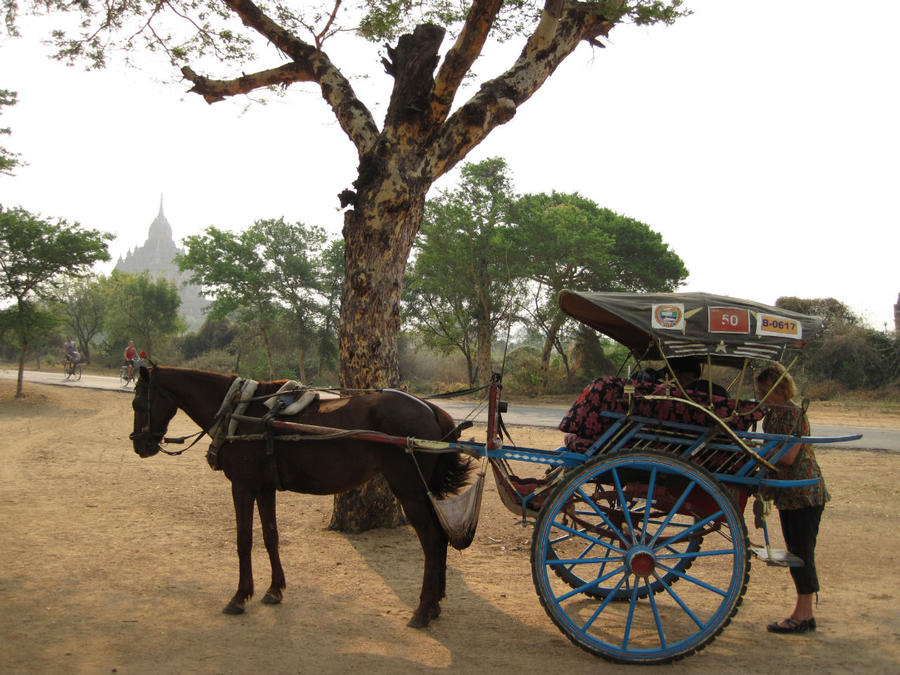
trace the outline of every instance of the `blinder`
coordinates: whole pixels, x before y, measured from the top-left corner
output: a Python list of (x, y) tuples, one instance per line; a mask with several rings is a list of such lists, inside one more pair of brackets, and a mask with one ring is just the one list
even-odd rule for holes
[(145, 417), (145, 424), (139, 432), (133, 432), (128, 436), (131, 441), (149, 439), (157, 445), (163, 440), (166, 430), (158, 431), (152, 431), (151, 426), (150, 383), (139, 378), (135, 384), (134, 397), (132, 403), (133, 410), (137, 413), (143, 413)]

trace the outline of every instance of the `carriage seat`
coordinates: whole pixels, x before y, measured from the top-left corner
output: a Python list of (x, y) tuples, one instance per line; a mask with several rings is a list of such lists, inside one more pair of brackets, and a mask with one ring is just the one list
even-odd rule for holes
[[(624, 384), (632, 384), (635, 389), (630, 413), (635, 415), (669, 421), (706, 426), (710, 425), (706, 413), (684, 404), (675, 399), (661, 400), (648, 400), (640, 397), (648, 395), (667, 395), (666, 386), (649, 382), (636, 382), (622, 378), (605, 376), (597, 379), (588, 385), (561, 421), (558, 428), (566, 434), (564, 442), (569, 449), (578, 452), (584, 452), (608, 429), (615, 423), (615, 419), (599, 415), (602, 410), (625, 414), (629, 413), (628, 399), (623, 390)], [(713, 394), (711, 411), (733, 429), (739, 431), (747, 431), (764, 416), (764, 412), (756, 409), (757, 403)], [(686, 391), (695, 402), (708, 406), (709, 391), (693, 391)]]

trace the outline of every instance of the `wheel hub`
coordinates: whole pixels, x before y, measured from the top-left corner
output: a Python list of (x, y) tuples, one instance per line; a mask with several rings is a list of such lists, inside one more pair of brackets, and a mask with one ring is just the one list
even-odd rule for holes
[(653, 554), (649, 549), (642, 547), (638, 547), (629, 552), (627, 558), (627, 564), (632, 573), (640, 577), (648, 577), (652, 574), (655, 567), (655, 558)]

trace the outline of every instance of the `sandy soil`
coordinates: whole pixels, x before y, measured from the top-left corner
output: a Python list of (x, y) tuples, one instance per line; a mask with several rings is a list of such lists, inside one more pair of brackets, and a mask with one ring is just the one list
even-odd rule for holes
[[(503, 506), (489, 483), (475, 543), (463, 553), (451, 551), (443, 616), (422, 632), (405, 627), (417, 600), (422, 570), (421, 551), (408, 528), (349, 536), (325, 530), (332, 499), (292, 494), (279, 495), (282, 555), (289, 584), (283, 605), (271, 607), (255, 601), (240, 618), (220, 614), (238, 582), (230, 491), (225, 476), (207, 469), (204, 442), (182, 457), (137, 458), (127, 438), (131, 423), (130, 398), (114, 393), (27, 385), (28, 399), (12, 400), (13, 382), (0, 382), (0, 603), (0, 673), (154, 673), (421, 672), (540, 673), (635, 672), (635, 668), (609, 664), (571, 645), (544, 613), (532, 586), (529, 562), (530, 528), (522, 528)], [(900, 457), (891, 454), (822, 449), (818, 452), (833, 498), (823, 519), (818, 556), (823, 589), (817, 611), (819, 631), (805, 636), (774, 636), (765, 632), (766, 622), (785, 616), (793, 602), (788, 571), (754, 562), (748, 592), (732, 624), (704, 651), (667, 668), (665, 672), (898, 672), (900, 668), (900, 615), (895, 564), (900, 513)], [(514, 428), (515, 441), (526, 447), (555, 447), (560, 434)], [(258, 591), (268, 584), (268, 565), (257, 527), (254, 559)], [(191, 433), (194, 424), (179, 415), (170, 428), (171, 433)], [(751, 540), (762, 539), (751, 527)]]

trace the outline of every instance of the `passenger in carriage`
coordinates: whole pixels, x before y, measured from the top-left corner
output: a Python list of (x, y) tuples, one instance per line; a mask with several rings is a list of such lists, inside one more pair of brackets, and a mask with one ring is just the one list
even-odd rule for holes
[[(819, 589), (814, 556), (817, 536), (824, 505), (830, 498), (823, 481), (821, 472), (811, 444), (798, 444), (779, 461), (777, 479), (788, 480), (819, 478), (819, 482), (810, 487), (782, 488), (764, 492), (764, 497), (773, 498), (778, 509), (783, 535), (788, 551), (802, 559), (805, 566), (790, 568), (797, 595), (795, 607), (789, 618), (767, 625), (768, 631), (776, 633), (803, 633), (816, 630), (816, 622), (813, 613), (813, 597)], [(810, 427), (805, 412), (792, 400), (796, 393), (796, 385), (782, 365), (776, 363), (766, 368), (755, 377), (759, 398), (765, 397), (770, 409), (763, 421), (763, 432), (804, 436), (810, 435)]]
[(677, 380), (687, 392), (691, 392), (708, 395), (711, 387), (713, 395), (728, 398), (728, 393), (725, 388), (706, 379), (699, 379), (702, 372), (702, 366), (700, 360), (695, 357), (676, 357), (668, 360)]

